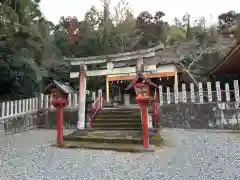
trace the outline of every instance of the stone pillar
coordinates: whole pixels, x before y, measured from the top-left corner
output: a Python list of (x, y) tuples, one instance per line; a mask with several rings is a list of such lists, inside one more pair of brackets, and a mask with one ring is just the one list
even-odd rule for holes
[(91, 120), (92, 106), (93, 101), (94, 102), (92, 98), (91, 100), (91, 98), (87, 96), (86, 99), (86, 105), (85, 109), (86, 107), (85, 116), (85, 126), (87, 129), (92, 128), (91, 125)]
[(119, 96), (118, 97), (118, 101), (121, 102), (122, 100), (121, 88), (119, 86), (118, 90)]
[(126, 106), (130, 105), (130, 94), (124, 94), (124, 105)]
[(84, 129), (85, 127), (85, 117), (86, 95), (86, 73), (87, 69), (86, 65), (82, 64), (83, 65), (80, 65), (79, 82), (79, 96), (78, 113), (78, 119), (77, 128), (80, 129)]

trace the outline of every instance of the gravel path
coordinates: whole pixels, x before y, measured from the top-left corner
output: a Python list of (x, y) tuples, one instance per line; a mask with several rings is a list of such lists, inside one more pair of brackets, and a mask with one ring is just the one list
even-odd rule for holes
[(146, 153), (136, 154), (89, 150), (59, 149), (50, 147), (51, 142), (55, 137), (55, 132), (42, 130), (31, 131), (20, 134), (10, 135), (4, 136), (0, 131), (0, 179), (3, 180), (89, 180), (149, 180), (207, 180), (240, 180), (240, 134), (220, 133), (207, 132), (203, 130), (191, 131), (187, 131), (175, 129), (164, 129), (163, 134), (166, 140), (166, 146), (158, 152), (154, 153)]

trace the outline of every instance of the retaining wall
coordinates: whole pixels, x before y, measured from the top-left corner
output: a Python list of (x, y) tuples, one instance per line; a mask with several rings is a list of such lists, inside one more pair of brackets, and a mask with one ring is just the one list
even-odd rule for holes
[(172, 104), (161, 106), (158, 111), (158, 119), (161, 125), (161, 126), (179, 128), (198, 128), (196, 129), (203, 128), (234, 128), (240, 121), (238, 121), (240, 114), (239, 115), (240, 110), (235, 103), (230, 102), (228, 103), (216, 103), (194, 104)]

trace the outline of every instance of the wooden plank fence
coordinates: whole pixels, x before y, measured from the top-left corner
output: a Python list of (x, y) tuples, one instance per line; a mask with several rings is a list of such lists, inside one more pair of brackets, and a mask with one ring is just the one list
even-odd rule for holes
[[(51, 95), (47, 95), (39, 94), (41, 95), (31, 98), (13, 101), (5, 101), (0, 103), (0, 123), (7, 119), (12, 118), (18, 116), (24, 115), (24, 114), (36, 112), (40, 109), (54, 110), (54, 108), (52, 104), (51, 103), (52, 99)], [(78, 106), (79, 96), (78, 94), (69, 94), (68, 99), (69, 99), (69, 103), (67, 107), (65, 108), (72, 109), (77, 109)], [(92, 97), (95, 102), (96, 99), (96, 92), (90, 92), (92, 93)], [(91, 91), (87, 91), (87, 94), (91, 93), (89, 92)]]
[[(171, 91), (170, 87), (159, 86), (159, 102), (160, 106), (167, 104), (191, 103), (200, 104), (215, 102), (231, 102), (229, 101), (235, 102), (238, 104), (240, 100), (239, 95), (239, 84), (238, 80), (234, 80), (233, 83), (233, 87), (234, 88), (230, 89), (230, 85), (228, 83), (222, 84), (218, 81), (214, 82), (216, 83), (208, 82), (204, 83), (200, 82), (196, 85), (192, 83), (188, 84), (181, 84), (180, 92), (173, 89)], [(223, 87), (222, 89), (220, 88)]]

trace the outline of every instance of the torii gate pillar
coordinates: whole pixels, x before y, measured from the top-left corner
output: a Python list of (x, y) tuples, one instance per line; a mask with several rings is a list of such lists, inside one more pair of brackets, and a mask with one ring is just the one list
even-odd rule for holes
[(77, 128), (80, 129), (84, 129), (85, 127), (85, 110), (86, 106), (85, 108), (86, 102), (85, 104), (86, 100), (86, 76), (87, 66), (85, 64), (81, 64), (83, 65), (80, 65), (79, 82), (79, 95), (78, 112), (78, 119)]

